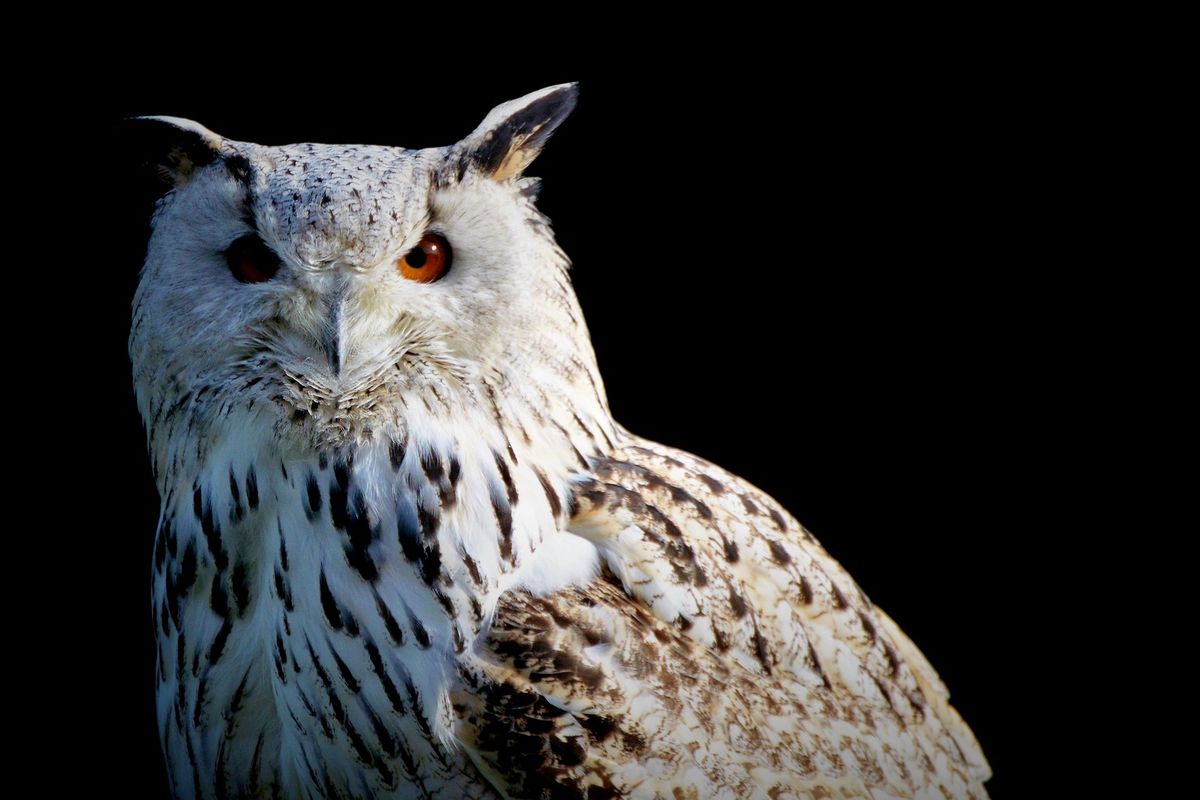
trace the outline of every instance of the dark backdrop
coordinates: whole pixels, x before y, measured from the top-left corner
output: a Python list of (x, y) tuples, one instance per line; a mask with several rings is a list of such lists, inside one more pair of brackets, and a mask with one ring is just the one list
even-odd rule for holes
[[(1050, 389), (1068, 364), (1060, 344), (1045, 338), (1040, 278), (1028, 246), (1029, 162), (1022, 135), (1038, 108), (997, 114), (1006, 97), (1003, 80), (984, 68), (962, 72), (918, 53), (851, 49), (786, 65), (711, 60), (704, 51), (625, 73), (548, 60), (519, 68), (492, 66), (461, 75), (385, 72), (386, 60), (371, 60), (340, 78), (307, 61), (293, 82), (244, 81), (222, 66), (185, 68), (169, 53), (105, 52), (70, 89), (74, 119), (90, 131), (82, 148), (102, 165), (86, 191), (103, 236), (72, 281), (76, 368), (93, 385), (89, 439), (73, 443), (75, 458), (91, 466), (86, 500), (105, 522), (79, 538), (68, 602), (75, 620), (62, 683), (71, 721), (62, 746), (85, 740), (86, 780), (139, 797), (166, 796), (153, 719), (153, 654), (148, 595), (156, 499), (132, 395), (125, 344), (131, 295), (145, 244), (150, 194), (114, 153), (107, 127), (126, 114), (190, 116), (227, 137), (266, 143), (325, 141), (427, 146), (451, 143), (471, 130), (493, 105), (551, 83), (580, 80), (581, 103), (528, 173), (544, 178), (542, 202), (568, 255), (616, 418), (636, 433), (696, 452), (764, 487), (795, 514), (928, 655), (993, 763), (993, 796), (1018, 796), (1060, 734), (1033, 720), (1031, 685), (1057, 687), (1055, 657), (1041, 657), (1050, 640), (1041, 557), (1058, 537), (1072, 537), (1068, 510), (1041, 504), (1059, 494), (1057, 441), (1070, 435), (1070, 413)], [(80, 776), (64, 769), (54, 781), (78, 789)], [(70, 666), (87, 659), (86, 682)]]

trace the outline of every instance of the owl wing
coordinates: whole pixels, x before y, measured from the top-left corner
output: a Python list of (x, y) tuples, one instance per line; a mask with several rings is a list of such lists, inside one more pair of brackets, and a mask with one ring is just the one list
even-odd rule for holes
[(504, 593), (478, 651), (479, 669), (465, 673), (463, 688), (453, 699), (459, 722), (455, 732), (485, 776), (509, 795), (539, 797), (987, 797), (981, 783), (991, 774), (978, 744), (948, 702), (946, 691), (919, 651), (803, 528), (766, 495), (735, 476), (688, 454), (631, 437), (604, 458), (592, 459), (590, 475), (576, 483), (566, 534), (588, 539), (600, 553), (601, 573), (592, 581), (539, 596), (521, 588)]

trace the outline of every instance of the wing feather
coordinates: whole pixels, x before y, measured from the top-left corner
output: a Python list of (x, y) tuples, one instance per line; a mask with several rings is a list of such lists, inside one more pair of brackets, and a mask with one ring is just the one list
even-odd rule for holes
[(520, 589), (502, 595), (492, 627), (482, 635), (455, 701), (459, 737), (485, 775), (508, 796), (571, 797), (985, 797), (986, 762), (927, 661), (804, 528), (759, 489), (696, 457), (646, 441), (632, 439), (603, 458), (591, 459), (591, 473), (576, 484), (567, 532), (592, 542), (601, 555), (601, 576), (541, 597)]

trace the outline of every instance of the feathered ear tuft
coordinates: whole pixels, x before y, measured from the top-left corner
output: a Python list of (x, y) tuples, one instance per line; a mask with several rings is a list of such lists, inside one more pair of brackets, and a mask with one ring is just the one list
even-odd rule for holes
[(491, 111), (474, 131), (451, 150), (450, 158), (459, 173), (472, 168), (497, 180), (519, 177), (540, 152), (549, 137), (575, 107), (578, 95), (578, 84), (568, 83), (542, 89), (498, 106)]
[(119, 144), (128, 154), (131, 161), (141, 167), (155, 170), (160, 177), (177, 187), (186, 183), (197, 169), (211, 163), (220, 153), (222, 138), (198, 123), (186, 119), (164, 116), (130, 117), (121, 123), (118, 133)]

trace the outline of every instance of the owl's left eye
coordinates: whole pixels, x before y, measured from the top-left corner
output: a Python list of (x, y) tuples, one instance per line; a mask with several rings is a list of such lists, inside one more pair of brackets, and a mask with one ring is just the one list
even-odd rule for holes
[(431, 283), (443, 277), (450, 268), (452, 260), (452, 250), (446, 238), (439, 234), (428, 231), (416, 246), (397, 261), (397, 267), (403, 278), (423, 283)]
[(258, 283), (270, 280), (277, 272), (281, 264), (279, 257), (256, 235), (251, 234), (239, 238), (232, 243), (225, 252), (226, 261), (231, 272), (238, 281), (245, 283)]

